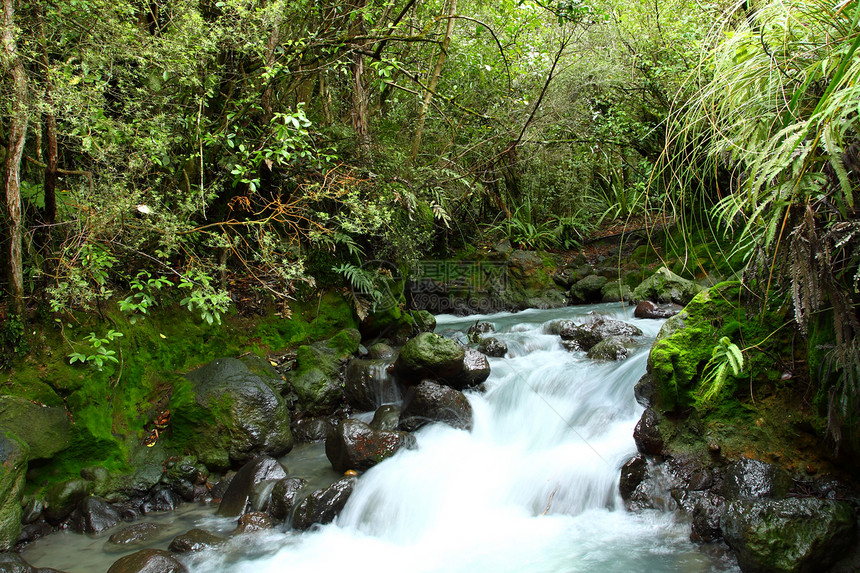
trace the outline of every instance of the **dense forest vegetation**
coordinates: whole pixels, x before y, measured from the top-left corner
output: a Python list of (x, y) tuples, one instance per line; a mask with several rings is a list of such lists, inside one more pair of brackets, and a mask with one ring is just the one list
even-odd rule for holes
[(712, 256), (733, 262), (759, 304), (790, 304), (802, 330), (827, 315), (836, 329), (822, 382), (830, 384), (831, 431), (838, 442), (841, 421), (856, 415), (860, 388), (857, 300), (860, 225), (856, 211), (860, 149), (858, 133), (860, 6), (856, 0), (767, 2), (464, 0), (354, 0), (346, 3), (291, 0), (4, 0), (2, 112), (4, 211), (3, 353), (25, 350), (24, 323), (92, 309), (115, 297), (128, 315), (143, 314), (161, 298), (173, 297), (207, 322), (218, 322), (241, 290), (282, 304), (322, 286), (354, 285), (367, 296), (355, 300), (359, 316), (371, 310), (384, 271), (366, 261), (387, 260), (406, 268), (417, 259), (491, 244), (505, 237), (524, 249), (575, 250), (597, 227), (635, 220), (641, 227), (668, 220), (686, 231), (731, 237), (732, 249)]

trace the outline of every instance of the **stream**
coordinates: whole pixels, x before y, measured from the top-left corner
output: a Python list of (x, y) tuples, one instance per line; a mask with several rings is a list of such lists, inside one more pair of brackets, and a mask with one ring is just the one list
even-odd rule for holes
[[(417, 431), (418, 449), (401, 452), (363, 474), (350, 500), (336, 522), (305, 533), (280, 530), (233, 537), (226, 547), (181, 558), (192, 573), (235, 573), (362, 571), (378, 573), (465, 572), (565, 572), (738, 572), (733, 556), (716, 546), (701, 546), (689, 542), (689, 527), (676, 513), (651, 510), (635, 513), (625, 511), (617, 486), (621, 466), (637, 451), (631, 434), (643, 410), (634, 399), (633, 387), (645, 370), (648, 350), (663, 321), (634, 319), (631, 307), (607, 304), (467, 317), (437, 316), (437, 333), (457, 338), (479, 319), (495, 325), (494, 336), (506, 342), (510, 351), (505, 358), (490, 358), (492, 372), (484, 393), (467, 392), (474, 411), (473, 430), (468, 432), (436, 424)], [(645, 332), (632, 356), (623, 362), (596, 362), (561, 347), (558, 336), (545, 333), (546, 322), (561, 318), (581, 319), (592, 310), (635, 324)], [(22, 554), (33, 566), (59, 568), (70, 573), (104, 571), (122, 554), (105, 549), (106, 539), (115, 529), (97, 538), (66, 533), (51, 535), (28, 546)], [(186, 506), (180, 511), (144, 519), (170, 523), (175, 535), (197, 526), (226, 535), (235, 528), (235, 520), (214, 517), (214, 507)], [(321, 445), (298, 448), (282, 459), (290, 474), (303, 476), (314, 464), (327, 465)], [(172, 536), (154, 545), (165, 549)]]

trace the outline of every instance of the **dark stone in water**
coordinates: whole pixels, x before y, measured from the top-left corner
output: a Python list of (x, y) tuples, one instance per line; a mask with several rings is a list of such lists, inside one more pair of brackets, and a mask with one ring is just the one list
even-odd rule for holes
[(366, 470), (392, 455), (402, 447), (414, 448), (416, 444), (415, 438), (410, 434), (400, 431), (380, 431), (374, 430), (367, 424), (358, 420), (348, 419), (340, 422), (334, 433), (329, 436), (326, 441), (326, 454), (336, 472), (343, 472), (350, 469), (358, 471)]
[(488, 337), (481, 340), (477, 350), (489, 357), (504, 357), (508, 350), (507, 344), (495, 337)]
[(264, 530), (272, 528), (272, 520), (266, 513), (260, 512), (248, 512), (239, 517), (236, 533), (250, 533)]
[(311, 418), (304, 418), (293, 423), (292, 430), (295, 440), (301, 443), (306, 443), (319, 442), (325, 440), (327, 435), (334, 429), (334, 425), (330, 419), (326, 417), (315, 417)]
[(151, 523), (139, 523), (124, 527), (123, 529), (115, 533), (109, 537), (108, 542), (111, 544), (123, 546), (130, 545), (134, 545), (151, 541), (167, 529), (166, 525)]
[(621, 495), (625, 502), (629, 502), (633, 493), (646, 476), (647, 466), (647, 461), (641, 454), (637, 454), (622, 466), (619, 484), (619, 490)]
[(647, 408), (642, 415), (634, 430), (634, 438), (639, 452), (646, 455), (659, 455), (663, 452), (664, 441), (662, 436), (659, 431), (659, 417), (653, 409)]
[(477, 350), (471, 349), (466, 349), (463, 361), (463, 368), (461, 372), (447, 384), (458, 390), (476, 387), (485, 381), (490, 376), (490, 366), (486, 356)]
[(382, 431), (393, 431), (397, 429), (400, 417), (400, 408), (392, 404), (388, 404), (380, 407), (375, 411), (374, 416), (369, 425), (373, 430)]
[(429, 380), (424, 380), (418, 385), (410, 389), (405, 399), (405, 405), (401, 415), (400, 429), (408, 431), (414, 431), (432, 422), (444, 422), (455, 428), (470, 430), (473, 422), (473, 412), (470, 404), (462, 392)]
[(671, 305), (661, 306), (649, 300), (644, 300), (638, 303), (634, 311), (634, 316), (637, 318), (652, 319), (660, 319), (669, 318), (680, 312), (680, 307), (670, 306)]
[(174, 558), (169, 552), (161, 550), (151, 549), (144, 549), (123, 557), (119, 559), (109, 568), (108, 573), (187, 573), (185, 566)]
[(268, 456), (259, 456), (244, 465), (235, 475), (223, 496), (217, 512), (218, 516), (236, 517), (245, 512), (253, 491), (254, 486), (263, 481), (280, 479), (286, 477), (286, 473), (278, 461)]
[(193, 529), (174, 538), (168, 547), (171, 552), (182, 553), (196, 552), (217, 547), (225, 543), (225, 539), (202, 529)]
[(386, 361), (378, 360), (352, 359), (346, 368), (344, 393), (347, 403), (358, 410), (367, 411), (373, 410), (385, 403), (393, 402), (399, 398), (399, 393), (397, 389), (395, 380), (385, 371)]
[(357, 480), (353, 477), (341, 479), (327, 488), (318, 490), (314, 492), (300, 503), (296, 510), (293, 522), (293, 528), (299, 530), (306, 530), (315, 524), (324, 524), (331, 523), (345, 506), (354, 489)]
[(275, 483), (272, 493), (271, 501), (269, 509), (269, 513), (272, 518), (277, 521), (288, 521), (293, 513), (298, 495), (307, 483), (305, 479), (293, 477), (291, 478), (284, 478)]
[(78, 508), (73, 514), (70, 524), (70, 528), (74, 531), (80, 533), (99, 533), (120, 523), (121, 519), (120, 512), (101, 498), (90, 496), (82, 500)]
[(175, 492), (168, 486), (160, 484), (153, 487), (145, 499), (140, 506), (140, 510), (144, 513), (171, 511), (175, 510), (182, 502), (181, 496)]

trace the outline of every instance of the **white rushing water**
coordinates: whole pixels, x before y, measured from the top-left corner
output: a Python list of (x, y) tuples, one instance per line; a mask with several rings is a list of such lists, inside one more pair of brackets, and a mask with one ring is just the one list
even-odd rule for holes
[[(645, 370), (647, 351), (662, 322), (632, 319), (629, 310), (613, 304), (548, 311), (530, 311), (464, 318), (438, 316), (437, 333), (453, 335), (464, 331), (479, 318), (495, 324), (495, 336), (509, 344), (509, 357), (490, 359), (492, 373), (484, 393), (468, 393), (475, 414), (471, 433), (436, 424), (417, 431), (418, 450), (403, 451), (365, 473), (337, 522), (307, 533), (267, 533), (235, 540), (231, 551), (208, 552), (193, 557), (188, 564), (193, 572), (281, 573), (344, 571), (400, 572), (702, 572), (735, 570), (724, 558), (712, 556), (688, 541), (689, 528), (671, 514), (653, 511), (635, 514), (624, 511), (617, 486), (621, 465), (636, 452), (632, 432), (642, 410), (633, 397), (633, 386)], [(558, 337), (544, 333), (545, 323), (558, 318), (580, 318), (593, 309), (634, 323), (646, 333), (633, 357), (619, 363), (598, 363), (561, 348)]]
[[(643, 410), (634, 400), (633, 387), (645, 370), (648, 350), (663, 321), (634, 320), (629, 309), (615, 304), (464, 318), (437, 316), (439, 334), (462, 338), (477, 318), (495, 325), (494, 336), (509, 344), (506, 358), (490, 358), (492, 371), (484, 393), (467, 393), (474, 410), (474, 429), (469, 432), (437, 424), (417, 431), (418, 449), (400, 452), (362, 475), (347, 506), (336, 522), (304, 533), (280, 530), (232, 537), (226, 547), (182, 558), (192, 573), (323, 573), (342, 571), (385, 573), (454, 573), (681, 572), (688, 573), (738, 571), (724, 552), (688, 542), (689, 528), (672, 513), (655, 511), (627, 513), (617, 492), (620, 467), (637, 451), (631, 434)], [(585, 319), (588, 311), (597, 311), (635, 324), (645, 332), (635, 353), (622, 363), (594, 362), (581, 353), (563, 350), (556, 335), (545, 334), (546, 323), (559, 318)], [(24, 552), (33, 565), (58, 567), (73, 573), (104, 570), (119, 556), (103, 540), (68, 534), (41, 539)], [(235, 528), (235, 520), (213, 517), (213, 507), (192, 509), (154, 518), (170, 521), (169, 538), (194, 526), (227, 535)], [(311, 477), (312, 469), (325, 470), (324, 483), (334, 480), (319, 445), (298, 448), (283, 459), (292, 476)], [(165, 548), (167, 539), (154, 546)]]

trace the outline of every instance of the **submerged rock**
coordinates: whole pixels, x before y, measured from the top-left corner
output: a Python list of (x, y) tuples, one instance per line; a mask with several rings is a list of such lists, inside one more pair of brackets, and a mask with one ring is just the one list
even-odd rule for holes
[(508, 350), (507, 344), (495, 337), (486, 337), (488, 338), (483, 338), (478, 346), (478, 351), (489, 357), (504, 357)]
[(272, 528), (272, 520), (268, 514), (261, 512), (248, 512), (239, 517), (236, 533), (251, 533)]
[(631, 351), (636, 345), (635, 341), (629, 336), (610, 336), (601, 341), (589, 350), (587, 356), (592, 359), (599, 360), (619, 361), (625, 359), (629, 356)]
[(734, 551), (744, 572), (807, 573), (822, 571), (835, 562), (853, 542), (856, 522), (854, 513), (849, 503), (811, 498), (791, 498), (779, 500), (762, 500), (758, 501), (740, 500), (729, 503), (720, 522), (725, 540)]
[(366, 470), (392, 455), (402, 447), (414, 448), (416, 444), (415, 438), (411, 434), (401, 431), (394, 431), (374, 430), (367, 424), (358, 420), (348, 419), (340, 422), (335, 431), (326, 441), (326, 454), (335, 471), (342, 472), (350, 469), (358, 471)]
[(445, 423), (455, 428), (470, 430), (472, 426), (472, 421), (473, 414), (471, 404), (462, 392), (429, 380), (424, 380), (418, 386), (411, 388), (405, 399), (405, 404), (401, 415), (400, 428), (409, 432), (414, 431), (432, 422), (440, 422)]
[(296, 509), (293, 521), (293, 528), (299, 530), (306, 530), (315, 524), (324, 524), (332, 522), (344, 507), (353, 491), (357, 480), (353, 476), (339, 480), (327, 488), (317, 490), (302, 501)]
[(192, 529), (185, 533), (177, 536), (172, 540), (169, 546), (169, 551), (177, 553), (187, 553), (200, 551), (217, 547), (225, 543), (225, 539), (202, 529)]
[(155, 549), (144, 549), (123, 557), (119, 559), (109, 568), (108, 573), (187, 573), (185, 566), (173, 557), (169, 552)]
[(163, 534), (168, 527), (164, 524), (148, 523), (138, 523), (124, 527), (119, 531), (111, 535), (107, 541), (111, 544), (121, 546), (135, 545), (149, 542)]

